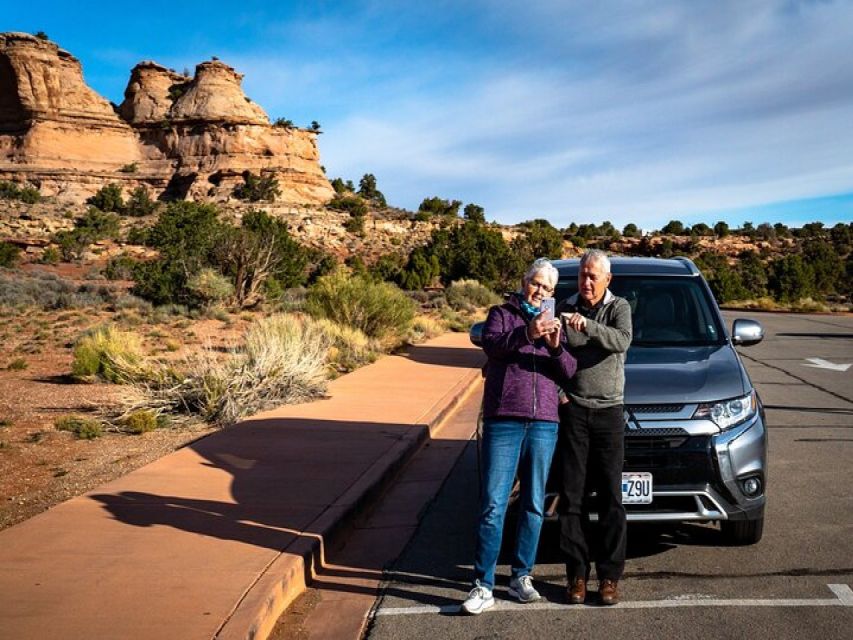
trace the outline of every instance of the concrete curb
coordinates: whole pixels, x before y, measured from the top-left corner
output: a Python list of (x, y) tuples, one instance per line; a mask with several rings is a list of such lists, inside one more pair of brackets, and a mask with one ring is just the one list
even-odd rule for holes
[(248, 589), (215, 636), (216, 640), (255, 640), (267, 637), (282, 613), (310, 585), (317, 568), (324, 565), (324, 547), (340, 535), (382, 495), (399, 471), (423, 444), (439, 432), (443, 422), (478, 384), (482, 373), (476, 368), (467, 373), (437, 402), (420, 417), (416, 424), (423, 428), (410, 430), (363, 474), (353, 485), (306, 528), (317, 533), (310, 537), (301, 536), (276, 557)]

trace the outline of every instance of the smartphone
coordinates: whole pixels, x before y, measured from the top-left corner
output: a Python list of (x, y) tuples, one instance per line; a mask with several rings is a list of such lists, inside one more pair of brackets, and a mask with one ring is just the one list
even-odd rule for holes
[(553, 320), (555, 316), (555, 299), (552, 297), (542, 299), (540, 310), (540, 317), (547, 320)]

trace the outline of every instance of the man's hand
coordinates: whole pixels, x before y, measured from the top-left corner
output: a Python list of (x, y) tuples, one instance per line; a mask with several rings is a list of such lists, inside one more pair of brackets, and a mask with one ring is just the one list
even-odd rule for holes
[(587, 324), (586, 318), (583, 315), (576, 313), (570, 313), (562, 314), (565, 320), (567, 327), (579, 332), (585, 332)]

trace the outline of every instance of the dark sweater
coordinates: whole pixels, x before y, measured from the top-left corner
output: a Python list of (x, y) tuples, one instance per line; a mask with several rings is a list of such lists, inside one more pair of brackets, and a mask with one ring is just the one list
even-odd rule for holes
[(587, 318), (587, 327), (585, 333), (567, 329), (566, 336), (569, 349), (577, 360), (577, 372), (564, 389), (572, 402), (584, 407), (596, 409), (617, 406), (624, 403), (624, 374), (625, 354), (632, 340), (631, 308), (626, 300), (611, 293), (608, 288), (601, 302), (591, 309), (581, 304), (579, 294), (573, 295), (562, 304), (559, 311), (568, 313), (579, 312)]
[(564, 348), (564, 336), (561, 347), (553, 351), (549, 350), (542, 337), (532, 342), (527, 335), (527, 322), (515, 297), (504, 304), (490, 309), (482, 334), (482, 346), (488, 357), (484, 395), (484, 418), (504, 417), (558, 422), (558, 399), (559, 387), (567, 385), (576, 368), (575, 358)]

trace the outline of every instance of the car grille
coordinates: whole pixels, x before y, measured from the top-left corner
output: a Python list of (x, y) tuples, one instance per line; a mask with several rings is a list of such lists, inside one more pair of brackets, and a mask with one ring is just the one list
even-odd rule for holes
[(636, 437), (625, 437), (625, 456), (624, 471), (629, 472), (651, 472), (654, 477), (654, 486), (705, 483), (712, 483), (715, 478), (710, 436), (687, 436)]
[(657, 414), (674, 413), (678, 413), (683, 410), (685, 405), (681, 404), (670, 404), (668, 405), (631, 405), (626, 407), (626, 409), (635, 414), (647, 414), (652, 413)]

